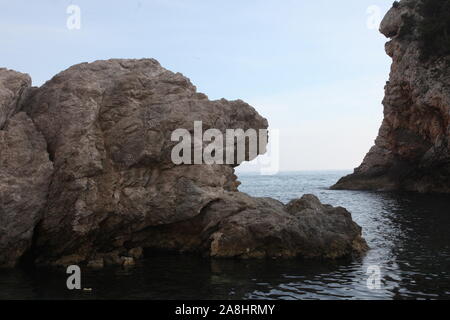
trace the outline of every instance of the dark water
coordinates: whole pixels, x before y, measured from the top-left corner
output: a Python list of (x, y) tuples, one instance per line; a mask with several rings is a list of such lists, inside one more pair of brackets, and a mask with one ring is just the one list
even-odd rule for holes
[[(365, 257), (359, 260), (332, 262), (317, 262), (297, 260), (283, 261), (212, 261), (193, 256), (163, 256), (153, 257), (129, 269), (114, 268), (97, 271), (82, 270), (82, 286), (93, 290), (73, 292), (66, 289), (66, 274), (60, 270), (26, 270), (0, 271), (0, 299), (53, 299), (57, 298), (72, 299), (103, 299), (107, 298), (124, 299), (450, 299), (450, 196), (436, 196), (408, 194), (343, 191), (333, 191), (326, 189), (346, 172), (284, 173), (273, 177), (241, 173), (240, 178), (243, 184), (240, 189), (254, 196), (270, 196), (285, 202), (309, 192), (318, 196), (323, 202), (346, 207), (361, 226), (371, 249)], [(367, 283), (369, 266), (377, 266), (381, 272), (381, 286), (377, 289), (369, 289)]]

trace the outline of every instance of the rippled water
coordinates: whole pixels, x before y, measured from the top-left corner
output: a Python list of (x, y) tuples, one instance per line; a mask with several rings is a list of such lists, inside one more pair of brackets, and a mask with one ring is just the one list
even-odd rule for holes
[[(154, 299), (450, 299), (450, 196), (437, 196), (410, 194), (328, 190), (345, 172), (313, 172), (309, 173), (286, 173), (275, 176), (263, 176), (251, 174), (240, 174), (241, 190), (254, 196), (269, 196), (285, 202), (307, 193), (315, 194), (325, 203), (346, 207), (353, 215), (354, 220), (363, 227), (363, 234), (372, 250), (362, 259), (351, 261), (325, 262), (296, 260), (240, 261), (207, 260), (194, 256), (161, 256), (149, 258), (130, 269), (110, 268), (98, 271), (83, 270), (82, 286), (93, 290), (73, 292), (66, 289), (66, 275), (64, 271), (48, 269), (0, 271), (0, 299), (22, 298), (27, 299), (81, 298)], [(369, 266), (379, 266), (381, 273), (381, 288), (369, 290), (367, 283)]]

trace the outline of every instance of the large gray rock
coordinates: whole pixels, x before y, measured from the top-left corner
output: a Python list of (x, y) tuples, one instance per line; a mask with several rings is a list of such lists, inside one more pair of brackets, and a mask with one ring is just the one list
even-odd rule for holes
[(215, 258), (291, 258), (295, 257), (332, 259), (361, 254), (367, 250), (366, 242), (361, 238), (361, 228), (352, 221), (351, 214), (343, 208), (335, 208), (331, 206), (321, 204), (315, 196), (307, 195), (300, 199), (294, 200), (285, 206), (281, 202), (268, 198), (253, 198), (243, 193), (237, 192), (225, 192), (217, 199), (206, 206), (198, 216), (190, 220), (161, 227), (152, 228), (151, 232), (142, 232), (135, 235), (134, 242), (138, 244), (144, 244), (147, 248), (160, 250), (161, 249), (185, 252), (199, 252)]
[(155, 226), (171, 224), (194, 218), (224, 190), (236, 191), (237, 183), (231, 166), (213, 166), (199, 165), (175, 166), (171, 159), (171, 149), (177, 143), (171, 141), (171, 133), (178, 128), (193, 129), (194, 121), (203, 121), (203, 129), (216, 128), (224, 132), (226, 128), (260, 129), (267, 127), (267, 121), (258, 115), (254, 109), (242, 101), (209, 101), (205, 95), (199, 94), (187, 78), (163, 69), (156, 60), (112, 60), (74, 66), (59, 74), (30, 96), (26, 104), (28, 112), (46, 139), (50, 156), (54, 160), (55, 171), (48, 199), (48, 205), (43, 222), (40, 227), (37, 245), (42, 255), (39, 259), (44, 263), (55, 260), (66, 261), (66, 256), (76, 257), (75, 261), (91, 259), (99, 253), (128, 247), (135, 232)]
[[(363, 253), (367, 248), (360, 229), (345, 210), (321, 205), (316, 198), (307, 198), (299, 201), (306, 204), (285, 206), (280, 202), (270, 199), (255, 199), (239, 192), (234, 169), (240, 162), (223, 165), (175, 165), (171, 159), (171, 150), (177, 143), (170, 140), (172, 132), (181, 127), (193, 131), (194, 121), (202, 121), (204, 130), (214, 128), (223, 132), (227, 129), (267, 129), (268, 123), (252, 107), (241, 101), (210, 101), (193, 86), (187, 78), (164, 69), (153, 59), (137, 60), (112, 60), (76, 65), (57, 75), (41, 87), (29, 90), (21, 104), (47, 143), (47, 149), (54, 168), (46, 205), (36, 229), (31, 249), (38, 265), (61, 265), (84, 263), (97, 268), (110, 263), (129, 265), (142, 256), (144, 249), (163, 249), (181, 252), (195, 252), (214, 257), (260, 258), (265, 257), (312, 257), (335, 258)], [(248, 154), (246, 160), (255, 157)]]
[[(361, 237), (361, 228), (352, 221), (351, 214), (343, 208), (335, 208), (328, 205), (323, 205), (314, 195), (305, 195), (300, 199), (294, 200), (285, 206), (281, 203), (270, 198), (256, 199), (240, 193), (233, 193), (210, 206), (205, 217), (207, 228), (215, 231), (209, 237), (208, 245), (209, 255), (216, 257), (242, 257), (246, 258), (287, 257), (322, 258), (334, 259), (361, 253), (367, 249), (367, 245)], [(223, 214), (224, 208), (231, 213), (225, 218)]]
[(29, 76), (0, 68), (0, 125), (4, 128), (0, 130), (0, 267), (16, 265), (19, 259), (31, 245), (35, 227), (40, 218), (41, 211), (46, 203), (47, 191), (52, 171), (52, 166), (46, 150), (46, 143), (42, 135), (36, 130), (32, 121), (23, 112), (14, 114), (19, 107), (19, 102), (22, 93), (30, 83)]
[[(450, 193), (450, 56), (423, 56), (423, 42), (420, 36), (420, 26), (422, 19), (419, 0), (402, 0), (389, 11), (381, 24), (380, 30), (385, 36), (393, 38), (386, 45), (386, 52), (393, 60), (390, 76), (385, 88), (384, 107), (384, 119), (374, 146), (366, 156), (360, 167), (356, 168), (353, 174), (343, 178), (332, 188), (336, 189), (391, 190), (402, 190), (429, 193)], [(441, 2), (435, 1), (435, 6)]]

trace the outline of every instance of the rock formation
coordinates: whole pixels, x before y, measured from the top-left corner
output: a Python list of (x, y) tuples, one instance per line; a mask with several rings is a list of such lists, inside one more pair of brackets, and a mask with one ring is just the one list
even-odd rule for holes
[(0, 68), (0, 266), (14, 266), (18, 260), (31, 245), (35, 227), (41, 216), (41, 211), (45, 206), (48, 188), (53, 167), (49, 159), (44, 138), (36, 129), (30, 118), (23, 112), (16, 113), (19, 107), (19, 99), (26, 88), (30, 87), (31, 79), (26, 75)]
[(113, 60), (79, 64), (59, 74), (39, 88), (32, 88), (28, 77), (1, 69), (0, 74), (1, 118), (7, 123), (0, 133), (1, 158), (0, 177), (1, 202), (0, 211), (0, 249), (0, 266), (14, 266), (23, 256), (39, 265), (87, 264), (95, 268), (110, 264), (130, 265), (148, 249), (200, 253), (206, 256), (252, 258), (277, 257), (338, 258), (364, 252), (368, 247), (361, 236), (361, 230), (345, 209), (322, 205), (315, 196), (307, 196), (286, 206), (272, 199), (256, 199), (239, 192), (233, 165), (175, 165), (171, 159), (171, 150), (177, 143), (170, 140), (174, 129), (185, 128), (193, 132), (194, 121), (203, 121), (203, 131), (213, 127), (223, 133), (227, 129), (267, 129), (268, 123), (252, 107), (242, 101), (210, 101), (193, 86), (187, 78), (164, 69), (153, 59), (137, 60)]
[(374, 146), (367, 155), (359, 168), (352, 175), (342, 178), (332, 189), (397, 190), (423, 192), (450, 193), (450, 187), (450, 0), (404, 0), (395, 4), (386, 15), (380, 26), (380, 31), (392, 40), (386, 44), (386, 52), (393, 60), (390, 76), (385, 88), (384, 109), (384, 119)]

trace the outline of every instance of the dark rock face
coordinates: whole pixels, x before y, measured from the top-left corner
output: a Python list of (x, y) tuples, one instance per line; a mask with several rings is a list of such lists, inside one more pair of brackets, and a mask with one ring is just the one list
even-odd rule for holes
[[(62, 265), (85, 263), (93, 267), (115, 264), (129, 265), (142, 256), (144, 249), (162, 249), (180, 252), (195, 252), (214, 257), (260, 258), (265, 257), (307, 257), (336, 258), (363, 253), (367, 248), (359, 228), (345, 209), (324, 206), (315, 198), (309, 197), (299, 200), (302, 205), (286, 206), (272, 199), (255, 199), (239, 192), (234, 169), (239, 163), (227, 165), (175, 165), (171, 159), (171, 150), (178, 143), (170, 141), (172, 132), (180, 127), (193, 131), (194, 121), (202, 121), (204, 131), (212, 127), (223, 132), (227, 129), (267, 129), (268, 123), (252, 107), (241, 101), (210, 101), (193, 86), (187, 78), (164, 69), (154, 59), (98, 61), (74, 66), (56, 76), (41, 87), (27, 90), (20, 100), (19, 107), (29, 115), (29, 128), (36, 128), (38, 132), (29, 139), (39, 139), (44, 155), (54, 163), (48, 193), (45, 185), (39, 188), (46, 200), (44, 207), (30, 224), (32, 242), (25, 245), (39, 265)], [(16, 261), (21, 254), (14, 256), (0, 252), (1, 261)], [(24, 219), (21, 211), (14, 211), (17, 221)], [(19, 125), (11, 121), (7, 126), (18, 130)], [(22, 112), (18, 117), (26, 122), (27, 116)], [(36, 180), (35, 173), (31, 172), (28, 176)]]
[(416, 0), (403, 0), (389, 11), (381, 24), (381, 33), (393, 39), (386, 44), (386, 52), (393, 60), (389, 82), (385, 86), (384, 111), (384, 119), (375, 145), (367, 155), (361, 165), (353, 174), (343, 178), (332, 188), (337, 189), (390, 190), (402, 190), (429, 193), (450, 193), (450, 56), (429, 56), (424, 60), (423, 45), (421, 38), (423, 15), (423, 3)]

